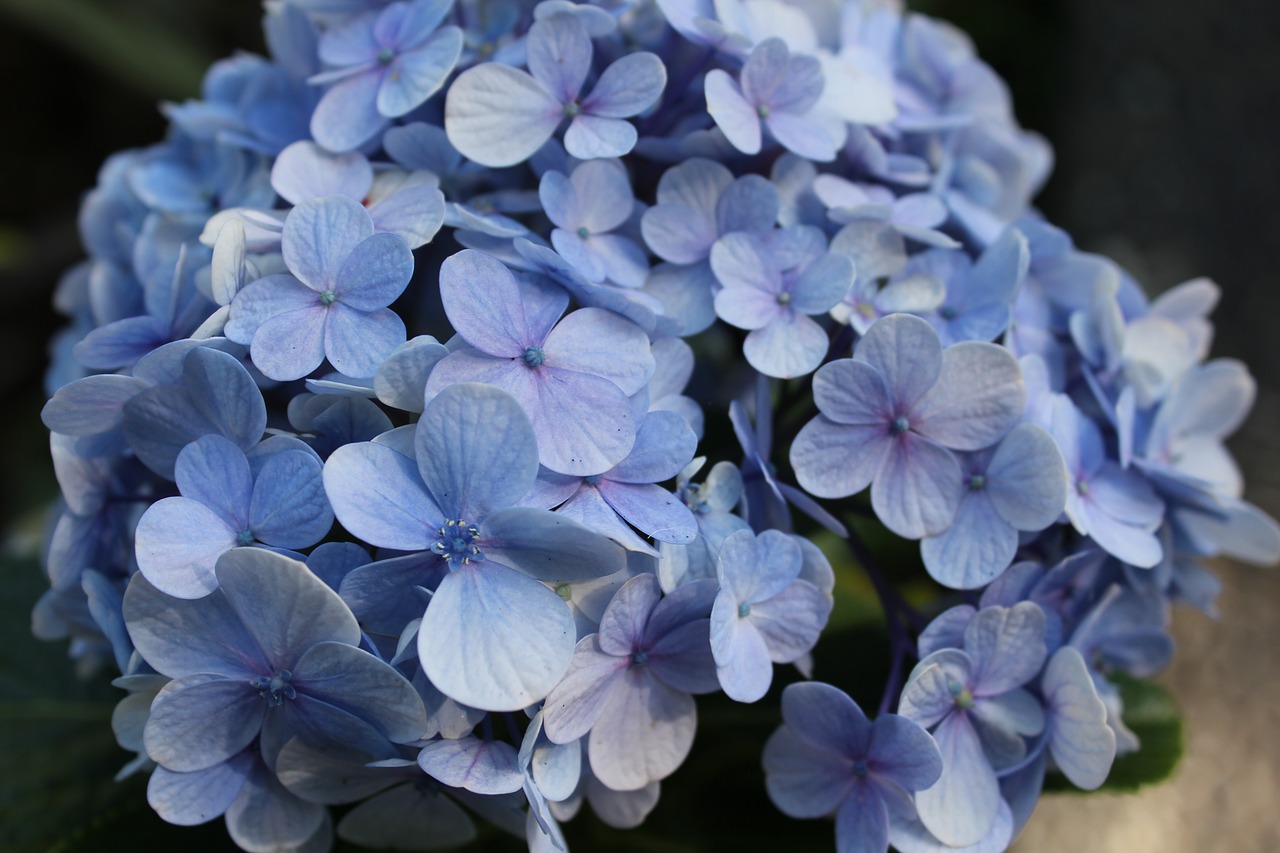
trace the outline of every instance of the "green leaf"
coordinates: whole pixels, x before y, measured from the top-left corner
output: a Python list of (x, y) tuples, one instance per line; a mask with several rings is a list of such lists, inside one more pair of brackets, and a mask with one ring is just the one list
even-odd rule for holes
[[(1164, 780), (1172, 774), (1183, 754), (1183, 740), (1182, 721), (1172, 697), (1164, 688), (1151, 682), (1134, 679), (1121, 675), (1112, 675), (1111, 680), (1119, 686), (1124, 708), (1123, 715), (1124, 724), (1138, 737), (1140, 744), (1138, 751), (1118, 756), (1106, 781), (1098, 790), (1113, 793), (1126, 793)], [(1045, 789), (1053, 791), (1078, 791), (1058, 773), (1046, 779)]]

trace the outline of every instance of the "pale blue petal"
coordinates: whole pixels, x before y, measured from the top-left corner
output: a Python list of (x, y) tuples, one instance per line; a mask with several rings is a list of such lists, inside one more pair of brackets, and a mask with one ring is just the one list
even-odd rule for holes
[(801, 115), (776, 109), (763, 121), (775, 139), (790, 151), (815, 162), (831, 162), (845, 141), (844, 127), (838, 120), (834, 121), (810, 114)]
[(947, 348), (941, 359), (941, 372), (935, 385), (912, 409), (911, 427), (949, 448), (960, 450), (976, 450), (989, 446), (1006, 433), (1021, 417), (1026, 404), (1026, 391), (1017, 361), (1006, 348), (982, 342), (964, 342)]
[(840, 424), (874, 427), (885, 433), (896, 415), (893, 408), (891, 392), (883, 377), (872, 367), (862, 362), (849, 359), (840, 359), (823, 366), (814, 376), (813, 387), (815, 402), (822, 413), (827, 418)]
[(922, 659), (913, 670), (900, 697), (899, 710), (902, 715), (925, 728), (930, 728), (952, 714), (955, 698), (950, 689), (952, 683), (969, 684), (972, 665), (969, 655), (958, 649), (941, 649)]
[(828, 311), (842, 299), (854, 281), (854, 267), (852, 261), (844, 255), (829, 253), (823, 255), (816, 261), (808, 266), (794, 286), (792, 292), (792, 308), (804, 314), (818, 314)]
[(849, 496), (863, 490), (877, 477), (893, 446), (893, 439), (883, 425), (852, 426), (836, 423), (820, 415), (803, 427), (790, 448), (790, 459), (800, 485), (810, 494), (824, 498), (837, 498)]
[(664, 411), (652, 411), (646, 415), (638, 430), (634, 446), (626, 458), (608, 473), (608, 478), (616, 482), (643, 484), (661, 482), (676, 476), (691, 460), (696, 449), (696, 439), (684, 418), (674, 412)]
[(424, 407), (424, 394), (427, 378), (435, 364), (447, 355), (447, 349), (432, 337), (423, 335), (413, 338), (398, 348), (382, 362), (374, 378), (373, 388), (379, 400), (388, 406), (408, 412), (421, 412)]
[(942, 532), (952, 523), (963, 496), (962, 470), (959, 463), (950, 451), (928, 439), (909, 431), (891, 440), (890, 448), (872, 486), (872, 506), (881, 522), (892, 531), (905, 538), (916, 539)]
[(53, 432), (74, 436), (95, 435), (121, 426), (124, 404), (148, 387), (148, 383), (134, 377), (114, 374), (105, 374), (86, 377), (62, 386), (45, 405), (41, 413), (44, 424)]
[(483, 165), (494, 167), (509, 166), (524, 161), (544, 145), (564, 118), (562, 104), (529, 74), (506, 65), (488, 63), (464, 71), (449, 88), (445, 108), (445, 127), (451, 143), (465, 156)]
[(580, 478), (574, 478), (580, 485), (570, 498), (555, 509), (555, 515), (572, 520), (595, 532), (612, 539), (629, 551), (654, 556), (655, 549), (621, 517), (618, 511), (605, 500), (599, 485), (594, 487), (583, 483)]
[(810, 583), (797, 579), (775, 595), (751, 605), (749, 621), (759, 632), (765, 643), (771, 660), (776, 663), (792, 663), (813, 649), (828, 619), (832, 605), (830, 598)]
[(745, 99), (737, 83), (725, 71), (714, 69), (706, 74), (704, 86), (708, 111), (731, 145), (746, 154), (760, 153), (762, 138), (760, 120), (755, 108)]
[(996, 821), (1001, 801), (998, 783), (995, 774), (984, 755), (976, 733), (964, 714), (954, 714), (942, 721), (934, 735), (942, 757), (942, 773), (936, 785), (916, 794), (916, 805), (921, 823), (938, 839), (951, 846), (961, 847), (977, 843), (987, 835)]
[[(807, 316), (792, 311), (782, 313), (762, 328), (755, 329), (748, 334), (743, 348), (746, 359), (758, 371), (768, 376), (786, 379), (807, 375), (820, 365), (829, 345), (827, 334), (823, 328)], [(721, 294), (727, 293), (731, 290), (727, 288)]]
[(601, 577), (623, 570), (626, 558), (624, 550), (599, 534), (569, 519), (549, 511), (527, 507), (510, 507), (492, 513), (481, 522), (480, 546), (487, 557), (538, 579), (553, 582), (570, 582)]
[(937, 383), (943, 365), (942, 346), (937, 334), (926, 321), (909, 314), (895, 314), (883, 318), (874, 323), (857, 345), (853, 358), (876, 369), (890, 390), (898, 410), (914, 409), (918, 401)]
[(943, 585), (955, 589), (977, 589), (985, 586), (1001, 574), (1012, 563), (1018, 544), (1018, 533), (995, 509), (986, 491), (971, 492), (964, 495), (951, 526), (939, 534), (926, 537), (921, 541), (921, 555), (929, 575)]
[(712, 220), (700, 215), (699, 211), (682, 204), (660, 204), (646, 210), (641, 219), (641, 229), (645, 242), (652, 251), (664, 260), (678, 264), (692, 264), (708, 258), (713, 243), (718, 236)]
[(250, 344), (261, 325), (280, 314), (312, 308), (317, 302), (317, 293), (290, 275), (278, 274), (260, 278), (236, 293), (230, 305), (227, 322), (224, 331), (229, 339), (244, 346)]
[(470, 736), (457, 740), (438, 740), (425, 744), (417, 756), (417, 763), (427, 774), (449, 786), (487, 795), (511, 793), (522, 789), (524, 775), (517, 763), (517, 751), (511, 744), (500, 741), (486, 741)]
[(580, 159), (610, 158), (624, 156), (634, 148), (638, 136), (634, 127), (626, 120), (591, 115), (583, 113), (573, 119), (564, 135), (564, 147), (569, 154)]
[(302, 378), (317, 368), (324, 361), (327, 311), (317, 301), (313, 306), (277, 315), (266, 321), (255, 332), (250, 350), (254, 365), (268, 377), (280, 381), (286, 381)]
[(867, 766), (878, 776), (887, 778), (907, 791), (920, 791), (931, 787), (938, 779), (942, 770), (942, 760), (934, 739), (920, 726), (904, 717), (896, 714), (883, 714), (873, 722), (869, 748), (866, 754)]
[(243, 786), (251, 756), (242, 754), (204, 770), (187, 773), (177, 773), (159, 766), (154, 770), (147, 784), (147, 802), (166, 823), (184, 826), (191, 826), (204, 823), (222, 815), (234, 800)]
[(189, 772), (208, 769), (225, 761), (244, 749), (258, 735), (268, 709), (267, 702), (245, 681), (198, 675), (172, 682), (155, 698), (144, 733), (147, 754), (158, 763), (175, 772)]
[(619, 119), (631, 117), (643, 112), (658, 100), (666, 84), (666, 69), (660, 58), (650, 52), (637, 52), (625, 55), (611, 64), (604, 70), (590, 93), (582, 102), (582, 111), (595, 116)]
[(348, 531), (371, 545), (408, 551), (427, 550), (437, 540), (437, 533), (446, 518), (429, 494), (413, 459), (404, 456), (387, 447), (372, 443), (357, 443), (338, 448), (327, 460), (324, 471), (325, 489), (337, 518)]
[(918, 821), (905, 821), (894, 819), (890, 827), (890, 844), (901, 853), (1005, 853), (1014, 837), (1014, 820), (1009, 806), (1002, 798), (999, 802), (996, 818), (987, 834), (975, 844), (961, 847), (945, 844), (937, 839)]
[(378, 111), (376, 103), (378, 90), (382, 83), (383, 74), (374, 68), (370, 69), (336, 83), (323, 95), (312, 113), (309, 126), (312, 137), (323, 147), (334, 152), (344, 152), (356, 149), (373, 137), (387, 124), (388, 120)]
[(374, 377), (378, 367), (387, 356), (406, 340), (406, 327), (400, 316), (389, 308), (383, 308), (367, 313), (349, 307), (338, 301), (328, 308), (329, 315), (323, 327), (323, 342), (324, 354), (338, 371), (350, 377), (364, 379)]
[(1040, 530), (1054, 523), (1065, 509), (1067, 486), (1067, 474), (1062, 455), (1052, 437), (1041, 427), (1024, 422), (1010, 432), (998, 447), (987, 469), (986, 491), (993, 506), (1003, 519), (1019, 530), (1030, 531)]
[(227, 527), (242, 530), (248, 520), (248, 510), (253, 487), (253, 480), (248, 461), (243, 451), (229, 440), (219, 435), (206, 435), (189, 444), (179, 453), (175, 466), (175, 481), (183, 497), (199, 502), (216, 513)]
[(1057, 650), (1047, 665), (1041, 686), (1049, 709), (1049, 747), (1055, 763), (1076, 786), (1086, 790), (1096, 789), (1106, 780), (1116, 754), (1116, 739), (1114, 731), (1107, 725), (1107, 712), (1082, 657), (1076, 649), (1068, 646)]
[(341, 303), (364, 312), (370, 312), (390, 305), (405, 289), (413, 273), (413, 257), (404, 241), (395, 234), (380, 231), (359, 242), (342, 263), (335, 280), (333, 291)]
[(659, 541), (681, 544), (693, 542), (698, 532), (697, 522), (687, 506), (671, 493), (659, 486), (650, 484), (632, 484), (604, 481), (597, 487), (600, 494), (617, 513), (641, 531)]
[(393, 233), (403, 239), (411, 250), (430, 243), (445, 221), (445, 199), (443, 193), (429, 182), (410, 183), (424, 172), (405, 177), (405, 183), (390, 193), (371, 203), (368, 209), (377, 231)]
[(141, 574), (133, 576), (125, 593), (122, 609), (132, 641), (140, 654), (155, 670), (174, 679), (195, 673), (218, 674), (230, 680), (246, 682), (262, 672), (269, 665), (252, 635), (248, 633), (223, 595), (219, 593), (196, 601), (176, 599), (160, 591)]
[(531, 489), (538, 472), (538, 453), (535, 435), (528, 417), (515, 399), (498, 388), (463, 382), (444, 389), (427, 405), (416, 431), (415, 445), (419, 471), (437, 503), (449, 519), (474, 523), (495, 510), (513, 505)]
[[(761, 635), (749, 619), (737, 619), (732, 641), (732, 653), (727, 662), (717, 661), (717, 676), (726, 695), (738, 702), (755, 702), (764, 696), (771, 684), (773, 669), (768, 650)], [(735, 611), (730, 617), (738, 617)]]
[(554, 591), (520, 572), (487, 561), (459, 568), (443, 578), (424, 616), (418, 632), (418, 652), (428, 677), (443, 693), (461, 703), (486, 710), (505, 711), (521, 709), (545, 697), (565, 673), (573, 654), (575, 630), (571, 611)]
[(489, 355), (512, 358), (521, 356), (529, 345), (541, 345), (569, 302), (562, 289), (516, 279), (500, 261), (479, 251), (468, 249), (449, 257), (442, 265), (440, 276), (441, 297), (450, 321), (468, 343)]
[[(625, 393), (612, 380), (574, 370), (564, 370), (545, 366), (539, 369), (531, 386), (532, 396), (521, 400), (537, 431), (541, 464), (559, 473), (586, 476), (607, 471), (624, 460), (634, 444), (636, 427), (631, 405)], [(623, 374), (644, 370), (643, 366), (630, 365)]]
[(265, 463), (254, 486), (249, 512), (249, 527), (260, 541), (274, 546), (294, 549), (310, 547), (326, 535), (333, 523), (333, 514), (324, 491), (321, 464), (313, 457), (300, 451), (286, 451), (274, 455)]
[(527, 40), (527, 65), (534, 78), (562, 104), (576, 100), (589, 70), (592, 57), (591, 40), (582, 22), (572, 15), (557, 15), (536, 22), (530, 27)]
[(196, 501), (181, 497), (161, 499), (149, 508), (139, 521), (135, 537), (135, 551), (140, 572), (160, 590), (175, 597), (187, 599), (200, 598), (217, 588), (218, 583), (213, 571), (218, 557), (236, 545), (238, 530), (234, 530), (222, 516)]
[(974, 666), (972, 680), (973, 694), (980, 696), (995, 696), (1021, 686), (1038, 674), (1046, 658), (1044, 612), (1039, 605), (1025, 600), (1009, 608), (996, 606), (983, 608), (965, 630), (965, 651), (971, 656)]
[[(286, 201), (295, 205), (312, 198), (335, 194), (345, 195), (362, 202), (373, 183), (373, 171), (367, 159), (361, 153), (331, 154), (312, 141), (299, 141), (288, 146), (278, 155), (271, 171), (272, 188)], [(243, 224), (239, 228), (243, 236)]]
[(343, 263), (359, 243), (373, 234), (372, 220), (360, 202), (340, 194), (305, 201), (292, 209), (286, 219), (282, 239), (282, 250), (286, 265), (298, 279), (316, 291), (322, 291), (332, 286)]
[(423, 103), (439, 90), (458, 61), (463, 44), (463, 33), (459, 28), (450, 26), (433, 33), (422, 45), (400, 54), (382, 77), (376, 96), (376, 109), (382, 116), (393, 118), (404, 115)]
[[(260, 853), (283, 849), (298, 849), (318, 832), (327, 832), (328, 810), (324, 806), (304, 801), (287, 791), (265, 765), (259, 763), (251, 770), (239, 795), (228, 809), (226, 815), (227, 830), (234, 842), (243, 849)], [(312, 853), (301, 849), (298, 853)]]

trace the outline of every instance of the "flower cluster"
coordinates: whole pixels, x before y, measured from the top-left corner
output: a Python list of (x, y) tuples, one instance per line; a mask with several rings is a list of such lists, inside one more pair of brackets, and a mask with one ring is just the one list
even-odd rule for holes
[[(1217, 582), (1197, 561), (1220, 554), (1263, 564), (1280, 560), (1280, 526), (1242, 498), (1242, 478), (1223, 442), (1248, 414), (1255, 387), (1243, 364), (1207, 358), (1216, 285), (1192, 280), (1153, 300), (1114, 262), (1082, 251), (1028, 206), (1051, 163), (1047, 143), (1016, 125), (1005, 87), (957, 30), (883, 0), (788, 4), (775, 0), (274, 0), (265, 6), (269, 58), (241, 55), (211, 67), (200, 100), (170, 107), (167, 141), (108, 160), (80, 215), (89, 259), (65, 275), (55, 301), (70, 323), (55, 341), (44, 416), (61, 493), (43, 555), (50, 587), (33, 614), (38, 636), (70, 639), (75, 658), (119, 670), (118, 733), (162, 818), (187, 825), (219, 818), (244, 850), (326, 850), (333, 840), (420, 850), (469, 841), (480, 818), (544, 851), (567, 846), (560, 827), (586, 802), (608, 825), (639, 825), (693, 745), (700, 693), (753, 703), (768, 695), (782, 663), (819, 676), (812, 653), (833, 609), (834, 568), (810, 537), (819, 526), (849, 541), (884, 608), (894, 658), (874, 720), (838, 688), (808, 679), (782, 689), (782, 725), (762, 748), (768, 793), (781, 811), (800, 819), (834, 814), (838, 850), (1004, 849), (1028, 818), (1050, 771), (1087, 790), (1104, 783), (1116, 754), (1139, 747), (1123, 720), (1116, 675), (1153, 675), (1170, 656), (1166, 614), (1174, 601), (1212, 611)], [(857, 517), (919, 544), (920, 566), (940, 591), (926, 615), (907, 606), (851, 523)]]

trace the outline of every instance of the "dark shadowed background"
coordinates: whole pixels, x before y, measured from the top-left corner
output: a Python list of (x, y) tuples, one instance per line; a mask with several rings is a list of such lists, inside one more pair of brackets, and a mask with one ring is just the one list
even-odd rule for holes
[[(1214, 354), (1245, 359), (1260, 382), (1254, 413), (1232, 445), (1249, 479), (1248, 499), (1280, 517), (1280, 93), (1280, 20), (1272, 0), (936, 0), (912, 6), (952, 20), (971, 33), (981, 54), (1008, 80), (1021, 123), (1046, 135), (1057, 151), (1057, 168), (1039, 203), (1050, 219), (1069, 230), (1082, 248), (1112, 255), (1152, 293), (1201, 274), (1223, 287)], [(40, 411), (47, 338), (59, 325), (49, 300), (60, 272), (82, 257), (74, 222), (79, 201), (108, 153), (159, 141), (165, 128), (156, 103), (195, 96), (206, 64), (237, 50), (262, 50), (255, 0), (0, 0), (0, 357), (0, 477), (0, 520), (8, 531), (2, 564), (4, 677), (30, 694), (30, 702), (0, 715), (0, 747), (33, 731), (61, 737), (58, 760), (76, 759), (74, 735), (91, 739), (94, 760), (118, 767), (128, 756), (112, 752), (104, 715), (111, 688), (68, 689), (73, 668), (29, 637), (26, 615), (43, 585), (36, 567), (22, 556), (39, 537), (39, 507), (56, 493)], [(1280, 574), (1223, 564), (1222, 622), (1188, 612), (1174, 614), (1179, 653), (1162, 680), (1177, 700), (1186, 721), (1186, 757), (1170, 782), (1129, 795), (1055, 795), (1044, 800), (1016, 849), (1023, 851), (1267, 851), (1280, 849), (1280, 825), (1271, 809), (1280, 795)], [(741, 773), (758, 788), (758, 764), (729, 751), (733, 725), (714, 731), (718, 705), (708, 708), (690, 764), (665, 784), (663, 803), (631, 842), (587, 828), (570, 837), (576, 849), (723, 850), (714, 838), (750, 828), (769, 808), (759, 791), (749, 804), (719, 795), (720, 779)], [(0, 801), (0, 825), (41, 825), (73, 803), (80, 822), (61, 826), (60, 850), (103, 850), (94, 833), (122, 823), (156, 844), (230, 849), (220, 829), (167, 832), (133, 791), (129, 805), (109, 793), (69, 794), (70, 776), (39, 772), (54, 748), (33, 745), (24, 753), (0, 748), (0, 776), (30, 775), (32, 784)], [(786, 849), (831, 849), (831, 825), (795, 823)], [(47, 849), (35, 834), (4, 836), (3, 849)], [(776, 720), (776, 697), (770, 697), (760, 712)], [(743, 849), (775, 849), (758, 840)]]

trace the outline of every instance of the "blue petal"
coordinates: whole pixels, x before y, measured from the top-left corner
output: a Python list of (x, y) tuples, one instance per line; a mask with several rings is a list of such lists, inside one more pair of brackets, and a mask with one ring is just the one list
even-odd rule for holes
[(293, 549), (310, 547), (326, 535), (333, 522), (333, 514), (324, 491), (321, 464), (313, 457), (300, 451), (284, 451), (273, 456), (265, 463), (254, 485), (249, 515), (250, 528), (260, 541), (274, 546)]
[(953, 847), (962, 847), (980, 842), (991, 830), (997, 819), (1001, 801), (998, 783), (995, 774), (984, 755), (976, 733), (964, 714), (952, 714), (940, 724), (934, 735), (942, 757), (942, 772), (937, 784), (916, 794), (916, 803), (921, 823), (938, 839)]
[(445, 107), (445, 127), (451, 143), (465, 156), (483, 165), (494, 167), (509, 166), (522, 162), (544, 145), (564, 118), (562, 104), (529, 74), (501, 64), (489, 63), (465, 70), (449, 87)]
[(443, 579), (423, 617), (418, 636), (419, 655), (428, 677), (442, 692), (461, 703), (486, 710), (518, 710), (544, 697), (564, 674), (573, 655), (575, 632), (573, 618), (564, 602), (551, 590), (520, 572), (487, 561), (458, 568)]
[(175, 465), (175, 480), (183, 497), (197, 501), (217, 513), (227, 526), (240, 530), (248, 523), (248, 510), (253, 484), (249, 463), (243, 451), (229, 440), (217, 435), (206, 435), (189, 444), (179, 455)]
[(487, 557), (538, 579), (553, 582), (570, 582), (606, 576), (622, 570), (625, 565), (625, 551), (599, 534), (553, 512), (527, 507), (510, 507), (490, 514), (481, 524), (480, 546)]
[(1055, 763), (1076, 786), (1091, 791), (1100, 786), (1108, 776), (1116, 753), (1116, 733), (1106, 724), (1107, 712), (1080, 653), (1068, 645), (1055, 653), (1046, 667), (1042, 687), (1049, 710), (1049, 747)]
[(754, 107), (744, 97), (737, 83), (725, 72), (719, 69), (713, 69), (706, 74), (704, 88), (708, 111), (729, 142), (744, 154), (757, 154), (761, 149), (762, 136), (759, 116)]
[(592, 44), (583, 23), (572, 15), (557, 15), (536, 22), (530, 27), (527, 40), (528, 51), (527, 65), (534, 78), (562, 104), (576, 100), (590, 67), (592, 56)]
[(369, 236), (356, 245), (342, 263), (335, 280), (334, 292), (340, 302), (361, 311), (370, 312), (390, 305), (405, 289), (413, 273), (413, 257), (404, 241), (395, 234), (380, 232)]
[(206, 675), (194, 675), (171, 682), (154, 700), (144, 734), (147, 753), (156, 762), (178, 773), (204, 770), (224, 762), (249, 745), (259, 732), (268, 709), (267, 703), (248, 682)]
[(841, 805), (836, 815), (836, 843), (837, 853), (883, 853), (888, 850), (889, 817), (886, 805), (873, 786), (864, 784), (855, 786)]
[(849, 794), (854, 784), (847, 755), (824, 747), (820, 747), (801, 737), (796, 727), (789, 724), (776, 730), (766, 743), (763, 755), (767, 791), (774, 804), (787, 815), (797, 818), (812, 818), (831, 814)]
[(659, 57), (650, 52), (638, 52), (625, 55), (605, 68), (589, 95), (582, 102), (583, 112), (593, 115), (619, 119), (631, 117), (643, 112), (658, 100), (666, 84), (667, 77), (665, 66)]
[(160, 590), (176, 597), (188, 599), (200, 598), (217, 588), (218, 583), (213, 571), (218, 558), (237, 544), (238, 530), (234, 530), (223, 517), (196, 501), (181, 497), (163, 499), (150, 507), (139, 521), (135, 537), (135, 550), (139, 568), (143, 575)]
[(869, 749), (866, 755), (869, 768), (878, 776), (885, 777), (908, 792), (927, 789), (937, 781), (942, 771), (942, 759), (934, 739), (920, 726), (904, 717), (894, 714), (883, 714), (873, 723)]
[(906, 538), (916, 539), (941, 532), (950, 526), (960, 505), (963, 494), (962, 473), (959, 463), (950, 451), (928, 439), (909, 431), (894, 439), (872, 486), (872, 505), (878, 518), (892, 531)]
[(517, 401), (502, 390), (486, 385), (463, 383), (445, 388), (427, 405), (416, 431), (415, 444), (418, 465), (422, 478), (448, 519), (475, 522), (494, 511), (514, 504), (529, 491), (538, 473), (538, 448), (532, 425)]
[(390, 73), (383, 75), (376, 97), (376, 109), (382, 116), (393, 118), (402, 116), (419, 106), (438, 91), (458, 61), (463, 44), (463, 33), (458, 27), (449, 26), (436, 32), (420, 46), (400, 54), (391, 67)]
[(318, 292), (333, 287), (342, 265), (359, 243), (373, 234), (373, 225), (368, 213), (360, 202), (343, 195), (333, 195), (308, 200), (294, 207), (286, 218), (282, 238), (282, 253), (289, 270), (302, 282)]
[(674, 772), (690, 751), (696, 728), (696, 709), (693, 697), (669, 687), (640, 668), (626, 670), (623, 679), (624, 689), (614, 690), (591, 731), (588, 752), (592, 769), (598, 779), (612, 789), (623, 791), (637, 790)]
[(378, 111), (376, 101), (383, 74), (371, 69), (334, 84), (321, 98), (310, 118), (310, 131), (315, 140), (326, 149), (335, 152), (351, 151), (358, 148), (385, 127), (389, 120)]
[(989, 496), (983, 492), (969, 492), (964, 497), (950, 526), (940, 534), (925, 537), (921, 543), (921, 554), (927, 571), (937, 582), (954, 589), (976, 589), (985, 586), (1001, 574), (1012, 563), (1018, 544), (1017, 531), (996, 512)]
[(157, 767), (153, 772), (147, 784), (147, 801), (161, 818), (172, 825), (190, 826), (204, 823), (222, 815), (238, 795), (244, 783), (252, 756), (245, 752), (226, 761), (200, 771), (180, 773)]
[(642, 574), (627, 581), (615, 594), (600, 621), (600, 627), (596, 642), (601, 651), (622, 658), (630, 656), (641, 643), (646, 625), (662, 594), (654, 575)]
[(895, 314), (883, 318), (874, 323), (859, 342), (853, 357), (877, 370), (890, 390), (899, 409), (912, 408), (937, 382), (943, 365), (942, 346), (935, 331), (923, 319), (905, 314)]
[(580, 159), (607, 158), (620, 157), (630, 152), (635, 146), (637, 135), (635, 128), (626, 120), (595, 116), (583, 113), (573, 119), (564, 136), (565, 149), (571, 155)]
[(595, 724), (604, 708), (615, 692), (626, 690), (623, 679), (630, 663), (629, 659), (608, 654), (599, 648), (598, 635), (591, 635), (578, 642), (569, 666), (563, 678), (548, 695), (544, 707), (544, 729), (549, 739), (562, 744), (573, 742), (587, 733)]
[(315, 834), (328, 831), (328, 811), (324, 806), (304, 801), (287, 791), (264, 764), (255, 762), (239, 795), (228, 809), (226, 815), (227, 830), (233, 841), (244, 850), (259, 851), (300, 848)]
[(970, 655), (974, 666), (972, 684), (974, 695), (994, 696), (1022, 686), (1039, 673), (1046, 656), (1044, 641), (1045, 615), (1039, 605), (1025, 600), (1009, 608), (996, 606), (983, 608), (965, 630), (965, 651)]
[(994, 344), (970, 341), (951, 346), (943, 353), (941, 369), (937, 382), (913, 409), (912, 428), (948, 447), (959, 450), (977, 450), (991, 445), (1008, 431), (1021, 417), (1026, 405), (1026, 391), (1017, 361), (1008, 350)]
[(409, 551), (427, 550), (436, 540), (436, 534), (445, 520), (443, 513), (429, 494), (414, 461), (386, 447), (371, 442), (342, 446), (329, 457), (324, 470), (325, 488), (338, 520), (352, 533), (371, 545)]
[[(312, 198), (334, 194), (346, 195), (360, 202), (364, 199), (373, 183), (373, 171), (367, 159), (361, 153), (331, 154), (311, 141), (298, 141), (281, 151), (272, 167), (271, 176), (272, 188), (286, 201), (295, 205)], [(240, 230), (242, 236), (244, 228), (241, 223)]]
[(373, 725), (388, 739), (397, 743), (414, 742), (426, 736), (427, 724), (422, 700), (411, 684), (399, 672), (363, 650), (340, 642), (324, 641), (311, 646), (298, 660), (292, 670), (295, 689), (311, 697), (346, 710)]
[(441, 298), (451, 323), (468, 343), (489, 355), (513, 358), (521, 356), (527, 347), (542, 344), (568, 304), (568, 299), (563, 290), (529, 281), (517, 280), (506, 266), (494, 258), (479, 251), (468, 249), (449, 257), (441, 266), (440, 279)]
[(485, 741), (469, 736), (461, 739), (433, 741), (423, 746), (417, 757), (418, 764), (426, 773), (449, 786), (487, 795), (510, 793), (520, 790), (523, 784), (523, 774), (517, 763), (517, 751), (511, 744), (500, 741)]

